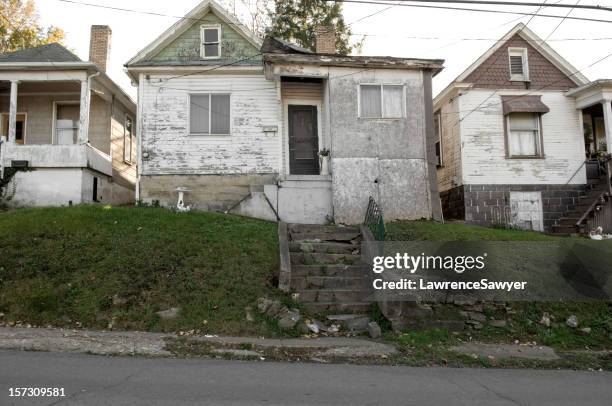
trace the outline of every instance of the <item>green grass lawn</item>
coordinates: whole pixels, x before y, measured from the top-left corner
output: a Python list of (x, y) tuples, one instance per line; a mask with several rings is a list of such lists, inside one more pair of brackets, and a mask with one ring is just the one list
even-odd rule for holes
[[(109, 324), (118, 329), (161, 331), (199, 330), (217, 334), (275, 334), (275, 327), (266, 320), (258, 319), (250, 324), (245, 321), (245, 306), (254, 305), (260, 295), (279, 296), (272, 281), (278, 265), (277, 224), (229, 215), (199, 212), (180, 214), (157, 208), (115, 208), (96, 206), (82, 206), (69, 208), (29, 209), (0, 213), (0, 312), (5, 313), (5, 321), (29, 323), (34, 325), (75, 326), (77, 322), (88, 328), (107, 328)], [(180, 316), (173, 320), (161, 320), (154, 312), (181, 306)]]
[(442, 241), (543, 241), (556, 240), (560, 237), (554, 237), (541, 233), (510, 229), (484, 227), (457, 223), (448, 223), (444, 224), (431, 221), (397, 221), (386, 224), (386, 239), (394, 241), (408, 241), (419, 240)]

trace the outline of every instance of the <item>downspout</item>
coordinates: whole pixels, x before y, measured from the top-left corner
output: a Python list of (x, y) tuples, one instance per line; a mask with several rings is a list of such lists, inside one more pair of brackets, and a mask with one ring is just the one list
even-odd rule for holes
[(87, 131), (87, 144), (90, 144), (89, 139), (89, 130), (91, 110), (91, 99), (92, 83), (92, 79), (96, 77), (100, 76), (101, 72), (97, 71), (96, 73), (92, 74), (87, 77), (87, 95), (86, 100), (88, 112), (86, 120), (85, 127)]

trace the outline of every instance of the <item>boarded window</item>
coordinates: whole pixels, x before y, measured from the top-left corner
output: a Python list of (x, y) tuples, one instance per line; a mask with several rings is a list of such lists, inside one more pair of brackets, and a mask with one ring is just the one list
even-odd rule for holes
[(509, 153), (510, 157), (536, 157), (541, 156), (541, 144), (540, 113), (512, 113), (507, 116), (507, 132)]
[(202, 58), (219, 58), (221, 54), (221, 28), (218, 26), (203, 26), (201, 32), (202, 46), (201, 50), (201, 54)]
[(200, 134), (221, 135), (230, 135), (230, 120), (231, 106), (229, 94), (198, 94), (190, 96), (190, 133), (196, 135)]
[(359, 116), (362, 118), (400, 118), (404, 117), (404, 89), (403, 85), (361, 85), (359, 98), (360, 102), (360, 109)]
[(131, 163), (133, 154), (132, 155), (133, 149), (133, 136), (134, 138), (133, 129), (133, 122), (130, 117), (126, 117), (124, 129), (124, 161), (127, 163)]
[(510, 80), (515, 81), (529, 81), (529, 75), (527, 51), (525, 48), (509, 48), (509, 60)]
[(442, 132), (441, 123), (441, 114), (438, 110), (434, 115), (434, 139), (436, 140), (435, 144), (436, 162), (437, 166), (443, 166), (442, 151), (442, 137), (441, 130)]

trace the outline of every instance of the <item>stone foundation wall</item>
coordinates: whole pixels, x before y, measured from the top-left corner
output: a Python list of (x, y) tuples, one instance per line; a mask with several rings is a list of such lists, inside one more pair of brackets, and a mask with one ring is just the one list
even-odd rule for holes
[(276, 184), (277, 174), (250, 174), (248, 175), (142, 175), (140, 181), (140, 200), (145, 203), (152, 204), (159, 204), (165, 207), (172, 207), (176, 205), (178, 197), (177, 188), (182, 187), (191, 190), (185, 194), (185, 204), (199, 210), (218, 211), (223, 211), (227, 210), (248, 196), (253, 185)]
[(464, 185), (465, 219), (467, 223), (483, 225), (508, 224), (510, 219), (510, 192), (541, 192), (544, 231), (548, 231), (565, 213), (573, 209), (578, 202), (578, 197), (586, 190), (586, 185)]

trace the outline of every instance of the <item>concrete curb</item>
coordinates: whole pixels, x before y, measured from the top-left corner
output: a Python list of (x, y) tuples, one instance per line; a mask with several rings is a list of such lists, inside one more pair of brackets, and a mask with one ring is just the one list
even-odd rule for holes
[[(274, 339), (243, 337), (191, 336), (180, 336), (173, 334), (138, 332), (115, 332), (59, 329), (19, 328), (0, 327), (0, 349), (6, 349), (32, 351), (69, 352), (103, 355), (169, 357), (176, 355), (168, 347), (169, 343), (184, 340), (189, 344), (200, 343), (209, 345), (215, 349), (239, 349), (246, 346), (255, 351), (267, 352), (274, 351), (305, 353), (312, 357), (357, 358), (387, 357), (397, 352), (394, 346), (374, 341), (364, 339), (340, 337), (322, 337), (311, 339)], [(219, 353), (232, 351), (215, 351)]]

